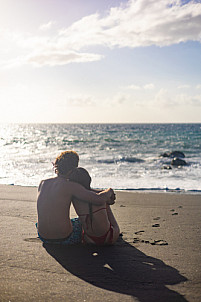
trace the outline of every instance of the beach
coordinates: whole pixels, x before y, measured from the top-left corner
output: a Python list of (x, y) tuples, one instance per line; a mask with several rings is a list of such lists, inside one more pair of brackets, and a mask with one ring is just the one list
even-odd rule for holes
[[(201, 229), (201, 198), (200, 194), (133, 192), (116, 191), (117, 197), (116, 203), (112, 208), (121, 230), (121, 235), (115, 245), (104, 247), (88, 246), (60, 247), (52, 245), (45, 245), (38, 239), (35, 224), (37, 220), (36, 199), (37, 187), (29, 187), (6, 185), (0, 185), (0, 225), (1, 233), (0, 262), (0, 301), (87, 301), (138, 301), (142, 302), (163, 301), (182, 301), (196, 302), (201, 300), (201, 269), (200, 265), (201, 243), (200, 239)], [(71, 217), (76, 217), (74, 210), (72, 208)]]

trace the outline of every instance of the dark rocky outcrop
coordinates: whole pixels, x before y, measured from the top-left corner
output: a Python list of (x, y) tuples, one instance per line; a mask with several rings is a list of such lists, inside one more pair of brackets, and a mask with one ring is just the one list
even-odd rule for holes
[(185, 154), (183, 152), (179, 151), (172, 151), (174, 152), (170, 152), (170, 157), (175, 158), (173, 157), (181, 158), (185, 158)]
[(160, 156), (161, 157), (169, 157), (169, 152), (163, 152), (165, 153), (161, 153)]
[(187, 165), (186, 161), (181, 159), (181, 158), (176, 157), (171, 161), (171, 165), (177, 167), (182, 166), (186, 166)]
[(167, 170), (171, 170), (173, 168), (169, 165), (165, 166), (163, 166), (163, 169)]
[(172, 169), (172, 167), (176, 167), (177, 168), (182, 166), (186, 166), (187, 164), (185, 160), (182, 158), (185, 158), (185, 154), (183, 152), (179, 151), (173, 151), (169, 152), (165, 152), (160, 155), (161, 157), (168, 158), (172, 158), (171, 163), (167, 164), (168, 165), (163, 166), (163, 169), (170, 170), (168, 169)]
[(183, 152), (179, 151), (174, 151), (170, 152), (165, 152), (160, 155), (161, 157), (165, 157), (174, 158), (174, 157), (181, 158), (185, 158), (185, 154)]

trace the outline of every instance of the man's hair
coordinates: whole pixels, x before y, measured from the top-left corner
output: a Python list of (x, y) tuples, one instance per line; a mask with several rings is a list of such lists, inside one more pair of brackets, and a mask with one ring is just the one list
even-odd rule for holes
[(86, 188), (86, 189), (90, 190), (91, 178), (87, 170), (83, 168), (79, 167), (75, 169), (70, 173), (69, 178), (69, 180), (80, 184)]
[(78, 167), (79, 158), (78, 154), (74, 151), (70, 150), (72, 151), (66, 151), (61, 153), (56, 159), (54, 163), (55, 173), (62, 175), (65, 175), (71, 170)]

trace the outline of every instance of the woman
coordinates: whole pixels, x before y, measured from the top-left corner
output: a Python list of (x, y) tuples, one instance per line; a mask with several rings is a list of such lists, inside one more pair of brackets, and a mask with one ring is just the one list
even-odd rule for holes
[[(99, 206), (80, 200), (79, 200), (74, 197), (73, 200), (73, 204), (76, 212), (82, 224), (83, 230), (83, 234), (82, 239), (84, 243), (89, 243), (99, 245), (113, 244), (117, 240), (119, 236), (120, 230), (116, 220), (111, 210), (110, 206), (105, 203), (104, 206)], [(83, 168), (77, 168), (72, 171), (69, 177), (70, 181), (76, 182), (84, 186), (86, 189), (91, 190), (90, 186), (91, 182), (91, 178), (88, 172)]]

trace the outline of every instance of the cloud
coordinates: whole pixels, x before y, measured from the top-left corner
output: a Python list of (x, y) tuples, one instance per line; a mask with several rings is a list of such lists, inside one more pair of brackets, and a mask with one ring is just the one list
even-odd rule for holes
[(184, 94), (180, 94), (175, 96), (175, 101), (177, 105), (184, 106), (196, 106), (200, 107), (201, 105), (201, 95), (189, 95), (191, 96)]
[(198, 84), (196, 87), (196, 89), (201, 89), (201, 84)]
[(116, 107), (125, 108), (128, 106), (137, 108), (145, 108), (146, 111), (152, 108), (163, 110), (167, 110), (167, 112), (174, 110), (179, 110), (183, 111), (184, 108), (197, 107), (201, 107), (201, 94), (193, 95), (188, 95), (184, 93), (178, 94), (171, 94), (172, 91), (162, 88), (151, 96), (148, 94), (144, 95), (134, 96), (128, 93), (119, 92), (109, 96), (106, 96), (98, 97), (94, 95), (82, 94), (77, 94), (67, 95), (66, 100), (62, 100), (63, 94), (61, 95), (60, 102), (58, 100), (58, 105), (64, 107), (93, 107), (96, 111), (98, 107), (99, 108), (118, 108)]
[(104, 108), (110, 107), (114, 108), (118, 107), (127, 106), (130, 101), (132, 100), (131, 95), (127, 93), (123, 93), (119, 91), (120, 92), (115, 93), (112, 95), (103, 97), (101, 100), (99, 98), (99, 106), (103, 107)]
[(66, 104), (67, 106), (76, 107), (87, 107), (85, 106), (89, 107), (97, 105), (96, 104), (93, 98), (91, 97), (93, 96), (80, 95), (76, 95), (78, 96), (73, 96), (67, 97)]
[(44, 31), (51, 29), (51, 27), (57, 22), (53, 21), (49, 21), (48, 23), (42, 24), (39, 26), (39, 30)]
[(149, 83), (151, 84), (146, 84), (144, 87), (145, 90), (153, 90), (155, 87), (153, 83)]
[(27, 58), (27, 62), (35, 65), (40, 67), (41, 66), (46, 66), (44, 65), (53, 66), (63, 65), (65, 64), (72, 63), (89, 62), (96, 61), (100, 60), (103, 56), (98, 54), (86, 53), (80, 53), (72, 51), (63, 52), (58, 52), (54, 51), (56, 52), (44, 53), (40, 53), (33, 55), (33, 54), (28, 57)]
[(60, 36), (64, 43), (68, 43), (77, 49), (87, 46), (94, 45), (102, 45), (113, 48), (114, 47), (134, 47), (155, 45), (160, 46), (165, 46), (190, 40), (201, 41), (201, 29), (200, 25), (201, 21), (201, 3), (197, 3), (194, 1), (190, 1), (186, 4), (182, 6), (182, 1), (164, 0), (155, 1), (151, 0), (132, 0), (128, 2), (128, 4), (123, 6), (112, 8), (111, 9), (108, 15), (102, 18), (97, 13), (83, 18), (67, 28), (60, 31)]
[(143, 86), (141, 86), (133, 84), (126, 86), (122, 87), (123, 89), (136, 90), (143, 90), (141, 89), (148, 90), (153, 90), (155, 87), (153, 83), (148, 83), (150, 84), (146, 84)]
[(185, 85), (180, 85), (179, 84), (178, 89), (187, 89), (191, 87), (192, 86), (185, 84), (187, 85), (183, 84)]
[(138, 90), (142, 89), (141, 88), (141, 87), (137, 85), (132, 84), (124, 87), (123, 88), (125, 89)]
[(156, 94), (151, 105), (159, 107), (165, 107), (167, 110), (168, 108), (170, 109), (178, 107), (182, 107), (181, 108), (182, 111), (184, 107), (192, 106), (195, 106), (200, 107), (201, 105), (201, 95), (188, 95), (184, 93), (182, 94), (175, 94), (174, 96), (169, 93), (168, 90), (164, 89), (160, 89)]
[(201, 104), (201, 95), (194, 95), (196, 96), (192, 96), (189, 100), (189, 105), (195, 106), (199, 106), (200, 108)]
[(113, 104), (117, 104), (121, 105), (126, 102), (130, 99), (130, 95), (124, 94), (119, 94), (115, 96)]
[[(97, 13), (87, 16), (75, 22), (71, 26), (59, 30), (56, 35), (47, 35), (47, 30), (51, 29), (54, 22), (51, 21), (40, 26), (40, 30), (45, 31), (46, 36), (42, 35), (34, 36), (30, 34), (21, 34), (14, 37), (7, 35), (7, 39), (11, 39), (20, 48), (27, 54), (21, 57), (20, 62), (24, 61), (28, 63), (36, 64), (39, 66), (50, 65), (48, 66), (62, 65), (74, 62), (81, 62), (96, 61), (104, 58), (99, 54), (90, 53), (90, 47), (99, 46), (103, 46), (111, 49), (116, 47), (121, 48), (127, 47), (131, 48), (155, 45), (161, 47), (188, 41), (201, 41), (201, 5), (200, 1), (190, 1), (183, 5), (183, 0), (129, 0), (126, 4), (122, 4), (118, 7), (114, 7), (109, 10), (107, 15), (103, 16)], [(37, 49), (37, 54), (33, 50)]]

